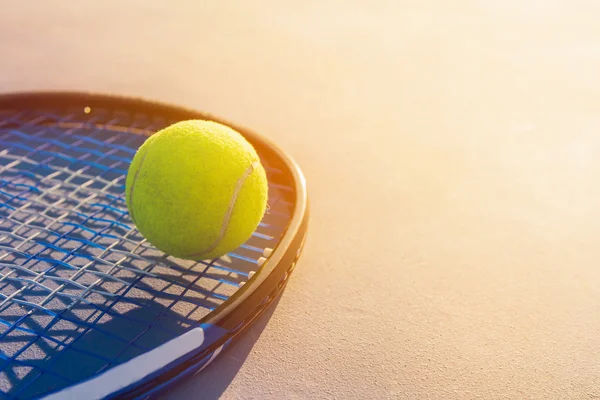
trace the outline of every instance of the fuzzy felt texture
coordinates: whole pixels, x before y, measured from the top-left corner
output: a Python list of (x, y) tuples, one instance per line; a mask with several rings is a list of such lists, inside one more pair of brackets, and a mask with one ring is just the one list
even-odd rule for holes
[(130, 166), (126, 183), (127, 206), (138, 229), (151, 244), (165, 253), (181, 258), (192, 259), (213, 259), (232, 251), (248, 240), (265, 213), (268, 195), (268, 188), (266, 174), (252, 145), (233, 129), (213, 121), (191, 120), (174, 124), (152, 135), (138, 150)]

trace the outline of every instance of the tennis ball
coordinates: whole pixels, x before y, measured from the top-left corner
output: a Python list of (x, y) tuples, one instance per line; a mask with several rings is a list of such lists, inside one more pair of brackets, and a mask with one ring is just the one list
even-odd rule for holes
[(168, 254), (179, 258), (197, 260), (213, 259), (232, 251), (249, 239), (261, 220), (267, 208), (268, 189), (266, 173), (253, 146), (240, 134), (233, 129), (217, 122), (204, 120), (189, 120), (176, 123), (157, 132), (148, 138), (137, 151), (129, 168), (126, 180), (126, 203), (133, 221), (142, 235), (156, 248)]

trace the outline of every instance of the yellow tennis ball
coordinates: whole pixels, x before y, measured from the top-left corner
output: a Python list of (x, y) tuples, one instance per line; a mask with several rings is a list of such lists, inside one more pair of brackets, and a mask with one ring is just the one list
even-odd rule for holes
[(190, 120), (176, 123), (159, 131), (148, 138), (135, 154), (129, 169), (126, 181), (126, 202), (132, 219), (141, 233), (153, 246), (170, 255), (185, 259), (200, 260), (216, 258), (234, 250), (248, 240), (259, 224), (266, 210), (268, 194), (268, 189), (266, 173), (253, 146), (241, 135), (231, 128), (217, 122), (201, 120)]

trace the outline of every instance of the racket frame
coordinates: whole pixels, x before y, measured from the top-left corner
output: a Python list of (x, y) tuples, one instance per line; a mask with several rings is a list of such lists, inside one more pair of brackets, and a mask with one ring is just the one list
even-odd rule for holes
[(227, 332), (207, 347), (186, 357), (184, 361), (132, 387), (128, 387), (110, 397), (129, 398), (143, 398), (160, 393), (173, 384), (205, 367), (216, 356), (208, 357), (218, 352), (247, 328), (264, 312), (283, 290), (292, 272), (301, 253), (307, 233), (309, 217), (309, 208), (306, 181), (297, 163), (274, 143), (253, 131), (215, 116), (192, 109), (161, 102), (151, 101), (143, 98), (87, 92), (50, 91), (39, 92), (0, 93), (0, 110), (43, 109), (47, 108), (56, 109), (78, 106), (91, 110), (97, 107), (131, 111), (151, 116), (158, 115), (172, 120), (209, 119), (229, 126), (241, 133), (255, 146), (260, 154), (270, 154), (270, 158), (277, 157), (287, 168), (295, 188), (294, 209), (287, 227), (278, 243), (261, 261), (258, 271), (251, 276), (246, 283), (221, 305), (201, 319), (198, 324), (217, 326)]

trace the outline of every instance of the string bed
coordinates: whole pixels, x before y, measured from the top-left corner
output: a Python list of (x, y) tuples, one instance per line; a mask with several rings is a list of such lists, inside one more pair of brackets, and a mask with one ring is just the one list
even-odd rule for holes
[(183, 333), (224, 302), (258, 269), (258, 261), (265, 248), (273, 248), (284, 231), (292, 210), (285, 194), (293, 190), (276, 178), (283, 172), (263, 159), (268, 175), (273, 182), (270, 186), (269, 211), (250, 240), (234, 252), (214, 261), (193, 262), (173, 258), (154, 249), (139, 233), (129, 217), (124, 196), (126, 173), (133, 155), (148, 135), (173, 122), (159, 117), (134, 114), (118, 110), (90, 109), (41, 110), (0, 110), (0, 397), (12, 399), (31, 398), (85, 379), (149, 350)]

